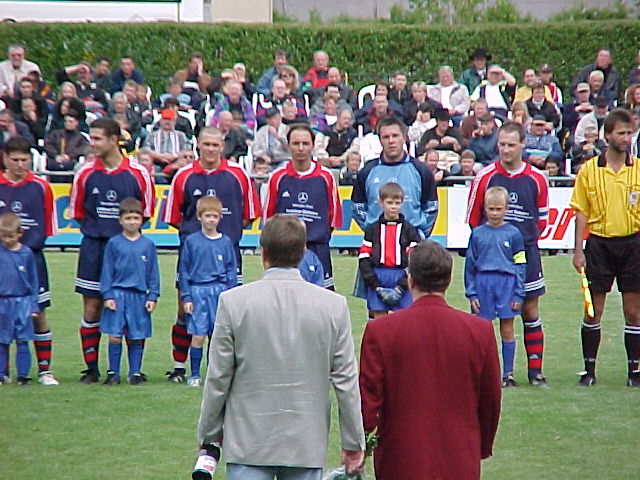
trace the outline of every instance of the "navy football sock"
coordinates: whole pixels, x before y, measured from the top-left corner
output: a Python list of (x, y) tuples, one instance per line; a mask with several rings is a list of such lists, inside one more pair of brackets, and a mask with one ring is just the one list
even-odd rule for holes
[(0, 344), (0, 379), (5, 376), (9, 376), (8, 367), (7, 369), (8, 361), (9, 345), (5, 344)]
[(108, 350), (109, 370), (114, 372), (116, 377), (120, 377), (120, 367), (122, 351), (122, 343), (108, 343)]
[(28, 342), (18, 341), (16, 343), (17, 348), (16, 355), (16, 359), (17, 377), (28, 377), (31, 366), (31, 358), (29, 346)]
[(143, 344), (141, 340), (136, 340), (128, 342), (128, 349), (129, 371), (129, 377), (136, 373), (141, 373), (141, 368), (143, 352)]
[(200, 368), (203, 352), (203, 347), (198, 348), (191, 346), (190, 350), (190, 354), (191, 376), (194, 377), (200, 377)]
[(513, 373), (516, 344), (515, 340), (509, 341), (508, 342), (503, 340), (502, 343), (502, 352), (503, 368), (502, 377), (505, 378), (510, 374)]

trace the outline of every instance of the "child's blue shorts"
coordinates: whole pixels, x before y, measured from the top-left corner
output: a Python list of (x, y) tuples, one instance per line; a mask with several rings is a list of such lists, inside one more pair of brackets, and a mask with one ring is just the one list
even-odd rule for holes
[(34, 336), (32, 316), (33, 310), (33, 301), (32, 297), (26, 296), (18, 297), (0, 297), (0, 344), (11, 344), (13, 340), (24, 341), (29, 341), (33, 340)]
[(150, 313), (146, 311), (145, 304), (148, 297), (146, 293), (133, 290), (121, 289), (115, 288), (113, 301), (114, 300), (116, 304), (116, 310), (111, 310), (103, 307), (101, 315), (100, 326), (101, 333), (113, 336), (120, 337), (124, 336), (129, 339), (134, 340), (139, 340), (151, 337), (152, 333), (151, 318)]
[[(407, 307), (413, 302), (409, 291), (405, 290), (398, 304), (391, 307), (382, 301), (373, 288), (366, 287), (367, 297), (367, 309), (373, 311), (396, 311)], [(393, 267), (374, 267), (374, 271), (381, 286), (387, 288), (394, 288), (405, 273), (404, 269)]]
[(194, 285), (190, 286), (193, 306), (193, 310), (191, 315), (187, 315), (187, 330), (189, 334), (201, 336), (210, 336), (214, 328), (219, 296), (225, 289), (225, 285), (218, 283), (214, 283), (207, 285)]
[(495, 318), (504, 319), (512, 318), (518, 314), (520, 310), (512, 310), (510, 304), (513, 298), (514, 290), (517, 278), (513, 275), (497, 272), (480, 272), (476, 274), (476, 289), (480, 306), (478, 316), (490, 321)]

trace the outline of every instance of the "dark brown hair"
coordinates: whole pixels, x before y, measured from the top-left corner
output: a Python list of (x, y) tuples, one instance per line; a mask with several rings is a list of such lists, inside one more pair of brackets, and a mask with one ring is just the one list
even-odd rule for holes
[(451, 281), (452, 267), (453, 260), (449, 252), (439, 244), (431, 240), (425, 239), (412, 249), (409, 258), (408, 272), (411, 276), (415, 288), (422, 292), (444, 292), (448, 287)]
[(296, 216), (285, 214), (277, 214), (266, 221), (260, 237), (260, 245), (263, 250), (265, 258), (271, 267), (297, 267), (304, 254), (306, 243), (306, 228), (300, 219)]

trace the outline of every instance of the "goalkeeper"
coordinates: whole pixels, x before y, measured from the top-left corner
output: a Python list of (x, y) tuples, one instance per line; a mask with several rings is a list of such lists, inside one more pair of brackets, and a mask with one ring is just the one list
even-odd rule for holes
[(410, 305), (412, 300), (407, 287), (407, 275), (405, 270), (408, 263), (409, 250), (420, 242), (420, 237), (417, 231), (404, 217), (400, 212), (403, 201), (404, 193), (401, 187), (397, 183), (389, 182), (379, 188), (379, 202), (383, 212), (379, 219), (366, 229), (359, 255), (359, 269), (367, 290), (367, 307), (373, 314), (374, 319), (389, 312), (404, 308)]

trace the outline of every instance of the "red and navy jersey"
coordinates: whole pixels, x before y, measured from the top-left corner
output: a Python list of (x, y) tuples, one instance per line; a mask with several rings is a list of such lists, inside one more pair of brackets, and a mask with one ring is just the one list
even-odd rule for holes
[(223, 207), (223, 215), (218, 227), (219, 231), (229, 237), (234, 245), (238, 244), (242, 235), (243, 221), (252, 221), (262, 215), (257, 194), (250, 178), (247, 174), (237, 163), (221, 159), (218, 168), (208, 171), (202, 168), (199, 162), (195, 162), (180, 169), (172, 181), (164, 213), (164, 221), (179, 228), (181, 243), (190, 234), (200, 230), (200, 225), (197, 219), (196, 205), (198, 200), (204, 196), (215, 196), (221, 200)]
[(546, 226), (548, 213), (548, 191), (547, 178), (542, 172), (526, 163), (522, 171), (514, 174), (510, 173), (497, 161), (483, 168), (476, 176), (470, 191), (466, 221), (473, 228), (486, 222), (484, 210), (484, 196), (487, 189), (493, 186), (503, 186), (509, 193), (509, 203), (505, 217), (505, 220), (517, 227), (522, 235), (525, 247), (535, 245), (540, 234)]
[[(365, 285), (375, 289), (380, 286), (374, 270), (375, 267), (388, 267), (402, 269), (407, 268), (410, 249), (419, 243), (421, 238), (417, 230), (401, 214), (397, 220), (386, 220), (383, 215), (365, 230), (363, 242), (359, 252), (359, 268)], [(402, 287), (406, 289), (406, 274), (400, 281)]]
[(265, 201), (265, 220), (278, 213), (292, 214), (303, 220), (306, 224), (307, 242), (325, 243), (329, 241), (332, 229), (340, 226), (342, 221), (342, 213), (336, 185), (334, 178), (330, 171), (313, 160), (311, 172), (301, 174), (294, 169), (291, 162), (273, 172), (267, 184), (267, 195)]
[(4, 175), (0, 175), (0, 214), (12, 212), (20, 218), (23, 231), (21, 242), (33, 250), (43, 249), (47, 237), (57, 234), (57, 215), (51, 187), (46, 181), (35, 176), (32, 172), (28, 172), (23, 180), (16, 182), (11, 182)]
[(141, 201), (143, 209), (143, 217), (150, 218), (153, 214), (155, 199), (155, 194), (153, 182), (146, 168), (123, 157), (119, 166), (114, 169), (106, 169), (100, 160), (86, 163), (76, 174), (71, 188), (69, 208), (69, 215), (80, 222), (82, 233), (88, 237), (107, 239), (121, 233), (122, 229), (118, 221), (119, 207), (120, 201), (131, 196)]

